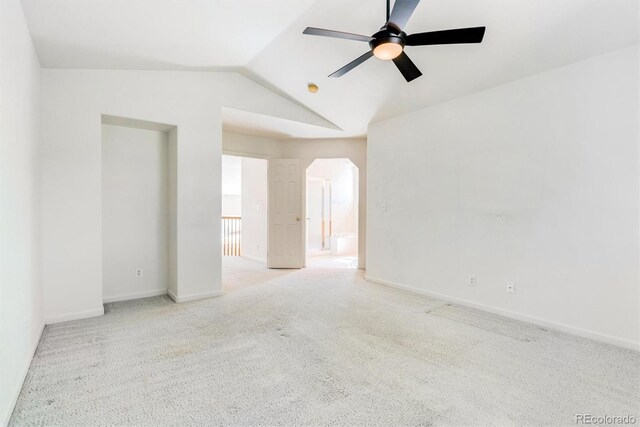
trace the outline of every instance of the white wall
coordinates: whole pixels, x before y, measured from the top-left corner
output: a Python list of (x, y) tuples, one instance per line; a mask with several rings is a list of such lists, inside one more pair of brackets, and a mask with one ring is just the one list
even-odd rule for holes
[[(368, 140), (368, 230), (367, 253), (368, 277), (610, 342), (638, 348), (640, 340), (638, 237), (639, 214), (638, 45), (574, 64), (416, 112), (370, 125)], [(515, 280), (516, 294), (505, 293), (506, 281)], [(477, 287), (467, 286), (468, 275), (477, 275)]]
[(242, 157), (242, 223), (241, 246), (242, 256), (255, 260), (266, 263), (267, 257), (267, 160), (261, 159), (246, 158)]
[(40, 270), (39, 232), (39, 179), (38, 142), (39, 132), (40, 67), (27, 28), (20, 2), (16, 0), (2, 0), (0, 4), (0, 425), (5, 425), (9, 419), (43, 328)]
[(236, 73), (89, 70), (44, 69), (42, 73), (42, 132), (43, 216), (42, 220), (43, 278), (45, 317), (48, 323), (102, 314), (101, 145), (101, 114), (123, 117), (177, 126), (176, 165), (176, 292), (173, 297), (180, 301), (219, 295), (221, 291), (220, 249), (221, 181), (220, 177), (221, 131), (221, 110), (223, 106), (307, 122), (316, 122), (320, 120), (317, 116)]
[(168, 236), (169, 240), (168, 269), (168, 291), (174, 295), (178, 295), (177, 283), (178, 281), (178, 268), (177, 245), (178, 234), (177, 225), (177, 205), (178, 201), (177, 176), (177, 128), (174, 127), (167, 132), (168, 136), (168, 170), (169, 228)]
[(222, 194), (222, 216), (241, 216), (241, 194)]
[[(147, 130), (120, 126), (102, 125), (102, 294), (105, 302), (157, 295), (167, 293), (169, 277), (169, 193), (168, 136), (166, 132)], [(142, 275), (138, 278), (135, 271), (142, 268)]]
[(235, 133), (231, 132), (223, 131), (222, 140), (222, 150), (224, 154), (254, 158), (282, 158), (283, 154), (283, 145), (282, 141), (266, 138)]
[(222, 181), (222, 216), (241, 216), (241, 180), (242, 176), (241, 171), (241, 158), (236, 156), (223, 155), (222, 158), (221, 177)]

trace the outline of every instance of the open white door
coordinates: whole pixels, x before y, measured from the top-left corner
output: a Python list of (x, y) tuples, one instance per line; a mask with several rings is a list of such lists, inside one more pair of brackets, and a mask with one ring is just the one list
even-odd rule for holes
[(302, 171), (300, 159), (269, 159), (268, 178), (269, 182), (268, 191), (268, 246), (267, 263), (269, 268), (302, 268), (303, 264), (302, 217), (302, 206), (301, 187)]

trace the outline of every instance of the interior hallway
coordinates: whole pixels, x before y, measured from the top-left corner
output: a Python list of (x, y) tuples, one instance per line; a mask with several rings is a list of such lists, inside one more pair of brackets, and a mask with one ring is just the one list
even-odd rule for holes
[(366, 282), (361, 271), (354, 269), (267, 270), (257, 263), (239, 258), (225, 258), (225, 296), (175, 305), (165, 296), (108, 304), (105, 316), (47, 326), (29, 371), (10, 425), (92, 425), (125, 424), (202, 425), (311, 424), (438, 425), (573, 424), (577, 413), (606, 414), (637, 414), (640, 397), (640, 353), (548, 330), (539, 327)]

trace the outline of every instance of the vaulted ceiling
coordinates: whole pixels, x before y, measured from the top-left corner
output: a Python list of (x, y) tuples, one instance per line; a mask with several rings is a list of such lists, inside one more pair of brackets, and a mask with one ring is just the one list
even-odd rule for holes
[[(639, 42), (639, 1), (632, 0), (422, 0), (406, 28), (407, 33), (473, 26), (487, 26), (483, 44), (407, 47), (407, 53), (423, 72), (423, 76), (407, 84), (392, 63), (372, 59), (340, 78), (327, 78), (329, 74), (368, 50), (367, 43), (302, 35), (305, 26), (313, 26), (370, 35), (384, 24), (385, 0), (22, 0), (25, 13), (42, 67), (61, 68), (237, 71), (324, 117), (343, 130), (304, 126), (243, 113), (227, 114), (227, 120), (236, 130), (284, 137), (364, 136), (368, 123), (428, 106), (634, 44)], [(310, 94), (305, 87), (309, 81), (320, 86), (318, 94)]]

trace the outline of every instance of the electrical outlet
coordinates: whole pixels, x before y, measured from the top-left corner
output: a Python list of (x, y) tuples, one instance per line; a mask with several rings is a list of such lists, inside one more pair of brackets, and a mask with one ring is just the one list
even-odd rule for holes
[(506, 284), (506, 292), (511, 294), (515, 293), (515, 282), (511, 281), (508, 281)]
[(476, 281), (477, 283), (476, 276), (471, 275), (469, 276), (468, 277), (468, 286), (476, 286)]
[(135, 276), (139, 278), (140, 277), (142, 277), (143, 273), (143, 269), (141, 268), (137, 268), (135, 271)]

